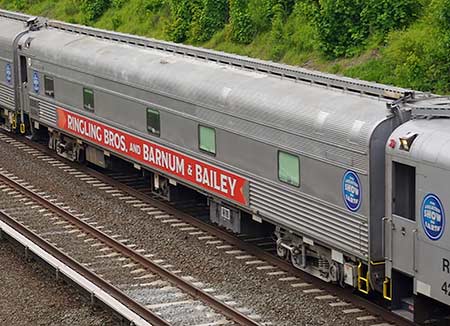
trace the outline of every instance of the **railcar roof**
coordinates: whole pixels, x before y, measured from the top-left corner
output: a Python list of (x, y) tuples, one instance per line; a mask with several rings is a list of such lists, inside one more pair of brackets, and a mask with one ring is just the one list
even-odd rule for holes
[(8, 49), (10, 50), (7, 52), (12, 52), (12, 44), (16, 35), (22, 31), (24, 31), (26, 28), (24, 23), (19, 21), (10, 19), (2, 18), (0, 21), (0, 45), (3, 50)]
[(332, 142), (343, 142), (347, 145), (366, 147), (373, 129), (389, 115), (385, 101), (374, 97), (356, 95), (340, 91), (279, 78), (260, 73), (244, 71), (240, 69), (149, 49), (103, 40), (88, 36), (55, 30), (50, 28), (33, 33), (33, 40), (30, 50), (37, 58), (46, 60), (51, 63), (66, 66), (95, 75), (108, 77), (119, 82), (132, 84), (147, 90), (156, 92), (198, 104), (203, 106), (286, 131), (297, 133), (301, 130), (309, 136)]
[(446, 118), (440, 118), (436, 119), (420, 119), (412, 120), (402, 125), (394, 131), (392, 138), (398, 141), (399, 137), (404, 137), (409, 133), (416, 134), (418, 135), (413, 143), (409, 152), (403, 151), (396, 149), (395, 150), (388, 148), (388, 152), (398, 156), (406, 157), (418, 162), (422, 162), (437, 166), (443, 169), (450, 170), (450, 119)]

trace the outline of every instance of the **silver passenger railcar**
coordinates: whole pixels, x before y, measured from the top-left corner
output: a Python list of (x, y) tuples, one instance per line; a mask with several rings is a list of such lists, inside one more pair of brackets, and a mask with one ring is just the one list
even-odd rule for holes
[[(257, 227), (259, 223), (269, 223), (275, 227), (279, 255), (291, 260), (295, 266), (324, 280), (354, 287), (367, 294), (373, 289), (392, 302), (392, 307), (413, 318), (411, 311), (400, 308), (412, 298), (416, 298), (416, 312), (431, 303), (419, 293), (448, 305), (433, 289), (428, 292), (424, 274), (411, 270), (406, 251), (418, 265), (423, 254), (438, 253), (434, 246), (422, 251), (401, 241), (412, 229), (418, 244), (420, 237), (417, 224), (405, 222), (392, 208), (392, 174), (398, 144), (414, 146), (419, 139), (405, 138), (402, 130), (414, 122), (403, 124), (410, 119), (412, 93), (406, 90), (329, 75), (233, 56), (56, 22), (31, 19), (26, 16), (0, 11), (0, 43), (6, 54), (0, 63), (5, 74), (0, 86), (3, 95), (8, 86), (14, 99), (0, 95), (4, 127), (33, 135), (44, 132), (49, 138), (49, 146), (68, 159), (90, 162), (106, 168), (114, 156), (132, 163), (150, 177), (153, 192), (169, 199), (182, 185), (197, 190), (208, 197), (213, 221), (237, 233)], [(397, 163), (407, 165), (410, 152)], [(393, 174), (412, 178), (407, 170)], [(397, 184), (407, 187), (406, 179), (398, 179)], [(8, 72), (8, 63), (13, 65), (12, 80)], [(411, 200), (405, 194), (394, 201)], [(416, 319), (431, 319), (421, 312)], [(410, 202), (399, 211), (411, 209)], [(440, 124), (445, 125), (447, 120), (440, 119)]]
[(0, 83), (0, 102), (3, 108), (0, 113), (1, 116), (8, 121), (10, 125), (16, 126), (15, 116), (13, 114), (16, 110), (16, 101), (20, 101), (20, 98), (15, 99), (19, 94), (18, 90), (14, 89), (18, 87), (22, 87), (20, 83), (16, 83), (17, 75), (19, 74), (18, 67), (20, 64), (23, 68), (27, 62), (17, 62), (18, 58), (17, 53), (18, 47), (13, 44), (20, 39), (22, 34), (26, 29), (23, 22), (9, 19), (0, 19), (0, 74), (2, 77)]
[(385, 243), (386, 265), (386, 276), (392, 280), (392, 288), (386, 290), (392, 293), (394, 309), (404, 309), (401, 313), (411, 319), (414, 314), (416, 322), (424, 322), (428, 320), (437, 320), (447, 316), (450, 303), (450, 232), (446, 222), (450, 214), (450, 101), (444, 98), (431, 101), (425, 101), (411, 108), (415, 119), (402, 125), (394, 131), (388, 142), (386, 160), (386, 182), (387, 186), (386, 197)]
[[(384, 260), (381, 250), (381, 222), (384, 215), (384, 146), (390, 133), (399, 123), (382, 99), (357, 95), (291, 81), (188, 58), (48, 28), (34, 32), (22, 40), (20, 55), (28, 61), (27, 72), (32, 83), (26, 95), (30, 99), (24, 106), (35, 126), (50, 127), (53, 147), (70, 158), (78, 159), (83, 152), (89, 161), (105, 165), (105, 145), (111, 153), (130, 159), (129, 148), (122, 143), (110, 146), (112, 138), (122, 137), (123, 132), (152, 142), (175, 152), (169, 161), (179, 153), (215, 167), (217, 174), (201, 171), (200, 182), (193, 182), (187, 177), (164, 169), (161, 162), (137, 161), (144, 168), (150, 168), (161, 184), (167, 178), (196, 187), (211, 194), (214, 212), (224, 212), (215, 218), (224, 225), (229, 218), (227, 210), (239, 221), (241, 211), (248, 213), (255, 220), (266, 220), (278, 226), (279, 253), (290, 257), (296, 266), (328, 281), (337, 281), (357, 287), (358, 265), (362, 262), (365, 266), (360, 287), (368, 289), (367, 269)], [(84, 129), (97, 123), (113, 128), (114, 135), (109, 138)], [(236, 185), (218, 177), (221, 170), (238, 176)], [(229, 226), (238, 232), (242, 221)], [(384, 279), (373, 279), (373, 284), (381, 285)], [(236, 193), (229, 197), (225, 190)], [(225, 188), (210, 193), (216, 187)]]

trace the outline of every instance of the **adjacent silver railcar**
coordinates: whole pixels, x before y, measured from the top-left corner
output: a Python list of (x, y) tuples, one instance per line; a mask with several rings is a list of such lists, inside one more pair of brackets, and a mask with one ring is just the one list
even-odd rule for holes
[[(16, 83), (16, 76), (19, 72), (14, 68), (18, 66), (15, 62), (18, 58), (17, 53), (14, 49), (14, 43), (20, 38), (22, 31), (23, 33), (26, 29), (23, 22), (9, 19), (0, 19), (0, 76), (2, 76), (0, 86), (0, 100), (2, 108), (0, 115), (4, 117), (12, 126), (16, 127), (16, 121), (13, 113), (16, 109), (16, 94), (15, 87), (20, 86), (20, 84)], [(27, 64), (24, 62), (20, 62), (20, 63), (22, 67)]]
[(450, 119), (450, 100), (438, 100), (439, 104), (433, 106), (442, 108), (438, 110), (430, 110), (431, 103), (422, 103), (421, 107), (412, 109), (415, 119), (402, 125), (394, 131), (388, 142), (386, 160), (386, 204), (385, 236), (386, 275), (392, 282), (391, 289), (394, 309), (404, 309), (401, 313), (421, 323), (432, 319), (437, 320), (447, 316), (450, 303), (450, 232), (446, 222), (450, 214)]
[[(0, 103), (5, 127), (34, 135), (44, 132), (49, 135), (49, 146), (68, 159), (90, 162), (106, 168), (114, 156), (132, 163), (150, 177), (152, 190), (168, 199), (182, 185), (208, 195), (213, 221), (235, 232), (243, 232), (264, 222), (275, 226), (279, 255), (291, 260), (295, 266), (324, 280), (349, 285), (365, 293), (374, 290), (393, 302), (392, 306), (411, 318), (412, 313), (401, 306), (419, 292), (442, 302), (435, 290), (423, 293), (431, 283), (402, 263), (410, 256), (402, 256), (402, 250), (412, 250), (416, 270), (424, 253), (399, 241), (406, 236), (394, 232), (406, 217), (396, 213), (411, 210), (410, 202), (398, 211), (392, 211), (392, 197), (396, 205), (408, 196), (392, 195), (392, 166), (396, 154), (405, 155), (404, 151), (396, 151), (408, 123), (393, 131), (410, 118), (410, 110), (402, 101), (390, 102), (410, 93), (405, 90), (261, 62), (235, 56), (231, 58), (233, 66), (209, 62), (231, 60), (229, 55), (164, 43), (153, 43), (148, 40), (56, 22), (44, 22), (0, 10), (0, 72), (5, 72), (0, 82)], [(415, 239), (421, 236), (416, 224), (404, 222), (405, 233), (416, 227)], [(430, 303), (417, 295), (417, 311)], [(413, 140), (406, 138), (406, 145), (417, 146), (420, 136)], [(412, 178), (407, 169), (394, 174)], [(397, 163), (405, 164), (412, 150)], [(427, 247), (428, 253), (439, 253), (434, 247)], [(425, 215), (437, 216), (432, 208)], [(179, 54), (194, 54), (203, 60)], [(386, 143), (390, 146), (385, 160)], [(257, 70), (240, 69), (238, 65)], [(278, 76), (260, 72), (276, 72)], [(439, 119), (443, 127), (447, 120)], [(395, 185), (405, 183), (400, 178)]]

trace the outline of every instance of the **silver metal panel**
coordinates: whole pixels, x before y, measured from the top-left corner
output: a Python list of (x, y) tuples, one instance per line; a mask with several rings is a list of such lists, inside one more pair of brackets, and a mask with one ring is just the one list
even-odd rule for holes
[(7, 59), (12, 60), (13, 55), (12, 46), (15, 36), (22, 31), (25, 30), (25, 24), (22, 22), (17, 20), (2, 18), (0, 21), (0, 48), (4, 51), (4, 55), (7, 54)]
[(392, 267), (396, 269), (412, 276), (414, 275), (415, 262), (414, 264), (415, 247), (417, 235), (417, 225), (416, 221), (412, 221), (400, 217), (394, 216), (389, 224), (390, 228), (392, 242), (390, 244), (393, 248), (389, 248), (390, 254), (390, 258), (392, 261)]
[(14, 108), (14, 89), (11, 87), (7, 86), (2, 83), (0, 83), (0, 105), (9, 109), (13, 110)]
[(48, 102), (46, 102), (42, 101), (35, 97), (30, 98), (34, 100), (39, 103), (39, 120), (43, 123), (49, 126), (55, 127), (57, 123), (57, 111), (56, 113), (57, 106)]
[[(450, 170), (437, 167), (427, 162), (423, 162), (418, 168), (417, 188), (418, 188), (416, 199), (417, 205), (417, 222), (418, 236), (415, 255), (416, 281), (416, 291), (450, 305), (450, 264), (450, 229), (449, 225), (450, 211)], [(427, 236), (422, 221), (422, 215), (421, 208), (423, 200), (428, 194), (432, 194), (438, 197), (442, 204), (443, 211), (441, 215), (445, 216), (445, 226), (441, 237), (437, 240), (433, 240)], [(433, 137), (441, 137), (443, 133), (450, 135), (450, 131), (448, 127), (445, 131), (441, 130), (434, 130), (437, 132)], [(443, 290), (445, 282), (447, 285), (447, 294)], [(435, 162), (441, 162), (437, 154)], [(445, 122), (450, 126), (450, 121), (445, 118)], [(446, 150), (445, 145), (441, 150)], [(447, 260), (447, 266), (443, 259)], [(440, 143), (438, 138), (436, 142)]]
[(344, 210), (312, 197), (304, 195), (295, 195), (287, 193), (275, 186), (252, 181), (250, 184), (250, 205), (253, 210), (257, 210), (261, 215), (269, 217), (275, 222), (288, 227), (302, 235), (305, 235), (314, 239), (362, 259), (368, 259), (368, 224), (366, 219), (361, 216), (348, 213)]
[[(446, 119), (418, 119), (416, 120), (412, 120), (402, 125), (392, 134), (391, 139), (393, 139), (397, 142), (397, 146), (395, 149), (387, 148), (387, 153), (394, 156), (411, 161), (417, 162), (421, 164), (430, 164), (450, 171), (450, 120)], [(419, 134), (412, 146), (410, 151), (401, 151), (398, 146), (400, 137), (406, 136), (410, 132)]]
[[(424, 241), (419, 241), (416, 254), (417, 258), (417, 271), (414, 286), (414, 292), (427, 296), (444, 303), (450, 306), (450, 296), (448, 290), (449, 285), (450, 287), (450, 275), (448, 265), (447, 263), (450, 262), (450, 256), (448, 248), (443, 248)], [(447, 288), (447, 293), (443, 289)]]

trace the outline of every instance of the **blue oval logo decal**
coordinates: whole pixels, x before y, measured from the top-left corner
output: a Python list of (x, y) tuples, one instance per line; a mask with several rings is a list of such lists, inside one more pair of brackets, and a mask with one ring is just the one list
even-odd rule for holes
[(38, 94), (40, 90), (40, 81), (38, 72), (34, 71), (33, 74), (33, 89), (36, 94)]
[(358, 211), (361, 206), (362, 198), (362, 193), (361, 182), (356, 172), (348, 170), (344, 175), (342, 183), (342, 190), (344, 201), (346, 206), (350, 211), (354, 212)]
[(12, 80), (12, 68), (10, 63), (7, 63), (5, 69), (5, 79), (8, 84), (11, 84)]
[(445, 228), (445, 215), (444, 208), (441, 201), (436, 195), (432, 194), (428, 194), (424, 199), (421, 208), (422, 225), (425, 233), (428, 237), (430, 239), (434, 241), (439, 240), (442, 236), (444, 232)]

